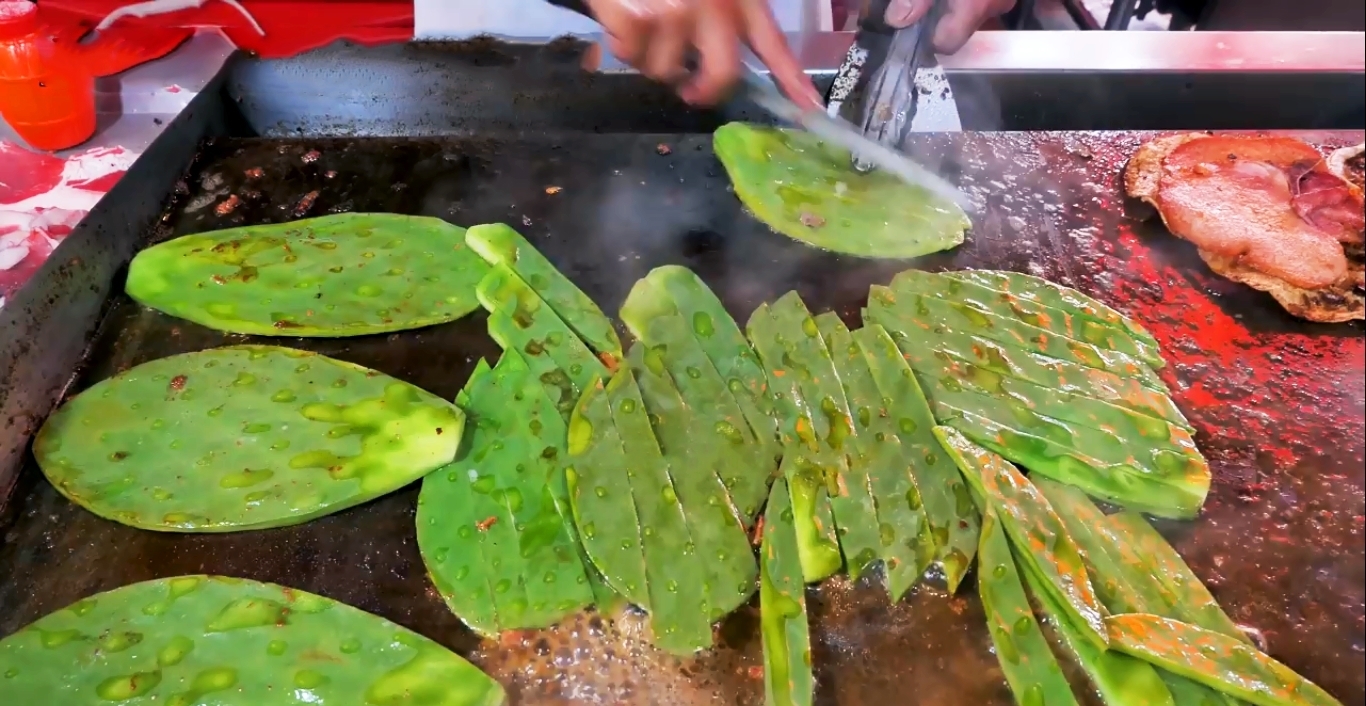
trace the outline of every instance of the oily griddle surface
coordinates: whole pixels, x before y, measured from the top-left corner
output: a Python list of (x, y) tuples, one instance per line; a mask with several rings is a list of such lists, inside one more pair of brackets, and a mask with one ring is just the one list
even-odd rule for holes
[[(1188, 244), (1126, 214), (1115, 177), (1143, 135), (1065, 133), (926, 136), (919, 155), (986, 200), (963, 247), (913, 264), (930, 269), (984, 267), (1032, 272), (1098, 296), (1144, 323), (1162, 343), (1170, 365), (1164, 373), (1214, 469), (1215, 485), (1200, 520), (1160, 526), (1236, 620), (1263, 630), (1273, 654), (1350, 704), (1363, 704), (1363, 389), (1366, 385), (1361, 325), (1315, 326), (1289, 318), (1266, 296), (1211, 275)], [(823, 253), (775, 234), (743, 212), (710, 148), (709, 135), (539, 135), (465, 140), (228, 140), (207, 144), (152, 241), (216, 228), (349, 211), (381, 211), (438, 216), (462, 225), (503, 220), (521, 231), (611, 314), (636, 280), (661, 264), (684, 264), (703, 276), (742, 325), (755, 306), (796, 288), (814, 311), (833, 309), (854, 325), (870, 284), (885, 282), (912, 263), (860, 260)], [(5, 515), (0, 560), (0, 636), (89, 594), (161, 576), (206, 572), (276, 582), (333, 597), (415, 629), (470, 657), (508, 686), (514, 704), (759, 704), (763, 701), (757, 600), (718, 628), (718, 649), (693, 661), (662, 657), (647, 646), (640, 617), (576, 616), (557, 628), (481, 642), (450, 614), (426, 578), (413, 527), (418, 484), (354, 509), (291, 528), (224, 535), (176, 535), (139, 531), (98, 518), (58, 496), (31, 461)], [(905, 704), (981, 706), (1012, 703), (989, 643), (973, 585), (950, 598), (939, 585), (924, 585), (893, 607), (875, 581), (853, 586), (837, 578), (809, 591), (819, 703), (846, 706)], [(383, 371), (452, 399), (479, 357), (497, 357), (482, 314), (420, 331), (347, 339), (266, 339), (222, 334), (141, 308), (118, 294), (73, 393), (130, 366), (167, 355), (251, 340), (306, 348)], [(1312, 136), (1331, 146), (1360, 141), (1359, 134)]]

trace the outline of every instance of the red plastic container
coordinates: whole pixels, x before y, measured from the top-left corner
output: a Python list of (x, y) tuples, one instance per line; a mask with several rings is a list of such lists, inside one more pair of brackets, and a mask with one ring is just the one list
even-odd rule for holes
[(44, 150), (58, 150), (74, 146), (90, 138), (96, 129), (95, 76), (79, 62), (75, 53), (52, 39), (39, 21), (36, 5), (26, 1), (0, 0), (0, 114), (14, 131), (31, 147)]

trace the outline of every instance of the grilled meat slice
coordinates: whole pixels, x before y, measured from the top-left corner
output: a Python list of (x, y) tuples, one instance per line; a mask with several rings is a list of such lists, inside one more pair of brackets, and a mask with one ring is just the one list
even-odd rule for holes
[(1218, 274), (1272, 294), (1291, 314), (1314, 321), (1337, 322), (1364, 318), (1362, 247), (1363, 213), (1362, 189), (1339, 175), (1313, 146), (1288, 137), (1187, 134), (1157, 138), (1141, 146), (1127, 165), (1124, 178), (1127, 193), (1154, 206), (1172, 233), (1195, 244), (1204, 260)]

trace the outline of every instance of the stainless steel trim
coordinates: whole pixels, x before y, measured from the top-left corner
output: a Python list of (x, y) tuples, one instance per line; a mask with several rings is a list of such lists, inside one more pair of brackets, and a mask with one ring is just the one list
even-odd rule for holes
[[(939, 58), (950, 74), (963, 71), (1102, 72), (1366, 72), (1366, 33), (1352, 32), (1172, 32), (978, 31), (958, 53)], [(821, 73), (837, 71), (853, 41), (853, 32), (828, 32), (788, 36), (808, 72)], [(604, 51), (603, 71), (630, 70)]]

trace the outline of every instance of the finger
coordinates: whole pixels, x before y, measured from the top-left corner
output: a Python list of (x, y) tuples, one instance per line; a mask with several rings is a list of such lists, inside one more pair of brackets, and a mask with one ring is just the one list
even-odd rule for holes
[(633, 3), (623, 3), (613, 0), (587, 0), (587, 4), (594, 17), (607, 33), (609, 50), (623, 62), (633, 66), (638, 66), (643, 57), (649, 38), (651, 28), (649, 8), (645, 4)]
[(890, 26), (898, 29), (908, 27), (923, 18), (932, 4), (932, 0), (892, 0), (888, 6), (884, 18), (885, 22)]
[(791, 50), (766, 1), (762, 0), (741, 0), (740, 4), (745, 35), (748, 44), (761, 61), (769, 68), (778, 84), (787, 96), (803, 108), (819, 109), (823, 108), (823, 99)]
[(654, 30), (650, 36), (650, 43), (644, 50), (645, 54), (641, 69), (645, 75), (658, 81), (671, 82), (685, 74), (684, 58), (693, 34), (694, 24), (691, 10), (679, 0), (666, 0), (658, 5), (654, 20)]
[(946, 12), (936, 25), (933, 43), (936, 52), (943, 54), (952, 54), (958, 51), (987, 18), (997, 14), (997, 2), (962, 2), (947, 4)]
[(691, 104), (712, 105), (723, 99), (738, 77), (740, 66), (740, 19), (726, 7), (726, 3), (715, 0), (701, 0), (695, 22), (693, 39), (699, 55), (698, 67), (692, 78), (680, 91), (680, 95)]

